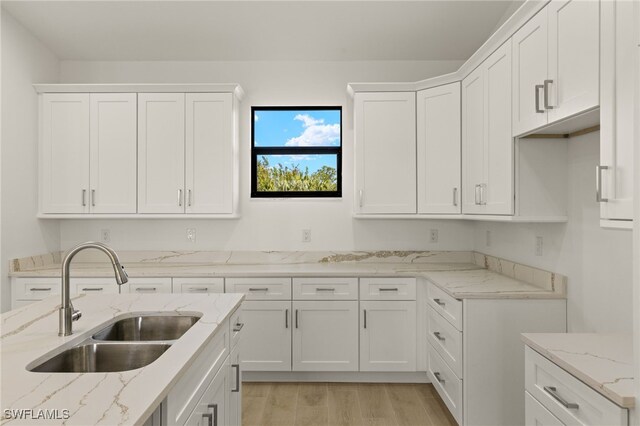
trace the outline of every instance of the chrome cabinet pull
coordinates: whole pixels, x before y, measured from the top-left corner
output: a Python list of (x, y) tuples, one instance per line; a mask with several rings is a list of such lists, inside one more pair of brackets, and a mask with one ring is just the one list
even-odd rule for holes
[(50, 291), (53, 289), (50, 287), (46, 288), (30, 288), (29, 290), (33, 292), (41, 292)]
[(249, 291), (252, 292), (268, 292), (269, 289), (267, 288), (249, 288)]
[(242, 329), (244, 325), (244, 323), (239, 323), (239, 322), (235, 324), (232, 330), (234, 332), (240, 332)]
[(187, 200), (187, 205), (190, 206), (192, 205), (192, 191), (190, 188), (187, 192), (187, 196), (188, 202)]
[(379, 292), (397, 292), (400, 290), (397, 288), (379, 288)]
[(157, 288), (155, 287), (136, 287), (135, 291), (140, 292), (153, 292), (157, 291)]
[(95, 207), (96, 199), (96, 191), (97, 190), (93, 189), (91, 191), (91, 205)]
[(444, 341), (447, 340), (443, 337), (442, 337), (440, 332), (433, 332), (432, 334), (440, 341)]
[(213, 414), (209, 413), (205, 413), (201, 416), (205, 419), (207, 419), (208, 425), (208, 426), (212, 426), (212, 420)]
[(335, 288), (316, 288), (316, 292), (335, 292)]
[(95, 291), (103, 291), (103, 287), (99, 287), (101, 288), (82, 288), (82, 291), (86, 292)]
[(183, 191), (182, 189), (178, 189), (178, 204), (181, 208), (182, 206), (182, 195)]
[(286, 309), (285, 312), (285, 327), (287, 330), (289, 326), (288, 322), (289, 314), (289, 309)]
[(232, 389), (231, 392), (239, 392), (240, 390), (240, 365), (238, 364), (232, 364), (231, 367), (234, 368), (235, 368), (235, 378), (236, 382), (235, 389)]
[(441, 374), (438, 372), (433, 372), (434, 375), (438, 381), (439, 382), (443, 384), (445, 383), (445, 379), (441, 378)]
[(298, 329), (298, 309), (296, 309), (295, 312), (295, 328)]
[(363, 191), (361, 190), (359, 190), (359, 207), (362, 207), (363, 205)]
[(364, 311), (364, 329), (368, 328), (367, 327), (367, 313), (366, 309), (362, 310)]
[(218, 404), (208, 404), (208, 408), (214, 409), (213, 410), (213, 426), (217, 426), (218, 424)]
[(209, 290), (205, 287), (190, 287), (189, 286), (188, 291), (192, 292), (196, 292), (201, 293), (206, 292)]
[(86, 189), (82, 189), (82, 206), (86, 206), (87, 205), (86, 202), (86, 194), (87, 190)]
[(557, 401), (566, 408), (569, 409), (579, 409), (579, 405), (576, 403), (571, 403), (567, 401), (558, 394), (557, 391), (556, 387), (550, 386), (544, 386), (543, 389)]
[(477, 184), (475, 186), (475, 205), (479, 205), (480, 204), (479, 197), (479, 190), (480, 186), (481, 185)]
[(596, 168), (596, 201), (599, 202), (606, 202), (610, 201), (608, 199), (603, 197), (602, 194), (602, 170), (607, 170), (610, 168), (607, 166), (597, 165)]
[(486, 200), (485, 196), (486, 184), (481, 184), (479, 185), (480, 191), (480, 205), (486, 205)]
[(437, 298), (432, 299), (434, 302), (440, 306), (444, 307), (446, 304), (446, 303), (441, 301), (441, 299)]
[(544, 80), (544, 108), (547, 109), (554, 109), (554, 106), (549, 105), (549, 85), (553, 83), (553, 80), (546, 79), (548, 80)]
[(458, 199), (457, 192), (458, 194), (458, 189), (459, 188), (455, 187), (453, 189), (453, 206), (458, 206)]
[(545, 87), (542, 85), (535, 85), (535, 107), (536, 113), (543, 113), (546, 111), (542, 109), (540, 107), (540, 101), (539, 97), (540, 89), (542, 89)]

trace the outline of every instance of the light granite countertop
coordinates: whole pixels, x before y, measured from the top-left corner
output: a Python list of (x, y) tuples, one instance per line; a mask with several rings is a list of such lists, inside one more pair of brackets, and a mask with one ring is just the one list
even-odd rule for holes
[(527, 333), (522, 335), (522, 339), (527, 345), (601, 394), (622, 407), (633, 408), (635, 404), (635, 396), (633, 372), (634, 368), (633, 359), (633, 339), (631, 334), (591, 334), (569, 333)]
[[(428, 279), (456, 299), (475, 298), (495, 299), (500, 298), (566, 298), (566, 278), (561, 275), (474, 252), (404, 252), (382, 251), (378, 252), (124, 252), (120, 258), (130, 277), (294, 277), (323, 276), (331, 277), (406, 276)], [(56, 253), (47, 258), (37, 257), (13, 260), (10, 276), (15, 277), (60, 277), (60, 253)], [(113, 273), (111, 266), (98, 256), (85, 254), (72, 264), (71, 277), (111, 277)]]
[[(1, 343), (1, 376), (2, 416), (0, 424), (45, 424), (49, 423), (74, 425), (105, 424), (140, 424), (151, 414), (213, 336), (219, 326), (241, 303), (243, 296), (239, 294), (224, 294), (203, 296), (178, 294), (126, 295), (83, 295), (73, 298), (74, 307), (82, 311), (83, 317), (73, 324), (75, 334), (65, 337), (58, 336), (58, 311), (60, 296), (50, 297), (42, 301), (2, 314)], [(26, 366), (62, 345), (79, 343), (100, 329), (105, 322), (131, 312), (145, 312), (202, 313), (200, 320), (153, 363), (135, 370), (113, 373), (39, 373), (27, 371)], [(25, 420), (10, 419), (5, 417), (4, 409), (34, 409), (69, 410), (70, 417), (67, 421)]]

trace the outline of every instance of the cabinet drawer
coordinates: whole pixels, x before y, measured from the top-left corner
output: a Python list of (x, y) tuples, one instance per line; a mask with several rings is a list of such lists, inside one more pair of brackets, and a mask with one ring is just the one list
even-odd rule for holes
[(525, 426), (536, 426), (540, 425), (549, 426), (563, 426), (565, 425), (552, 414), (541, 404), (526, 391), (525, 392)]
[(231, 348), (235, 347), (239, 340), (241, 335), (241, 331), (244, 326), (241, 314), (241, 309), (237, 308), (230, 317), (229, 325), (230, 347)]
[(360, 278), (360, 300), (416, 300), (416, 278)]
[(293, 278), (293, 296), (294, 300), (358, 300), (358, 278)]
[(463, 325), (462, 318), (463, 312), (462, 305), (462, 301), (455, 299), (431, 282), (428, 282), (428, 304), (437, 312), (454, 326), (458, 330), (463, 331)]
[(173, 292), (176, 293), (205, 294), (220, 293), (224, 293), (224, 278), (173, 278)]
[(41, 300), (51, 295), (60, 294), (61, 280), (60, 278), (17, 278), (12, 290), (13, 294), (13, 300)]
[(428, 330), (427, 339), (432, 346), (441, 356), (450, 368), (454, 371), (458, 378), (463, 378), (462, 357), (462, 333), (455, 328), (431, 307), (428, 307)]
[(462, 380), (458, 379), (455, 374), (446, 364), (431, 345), (428, 345), (428, 375), (434, 387), (458, 423), (462, 426)]
[[(530, 394), (564, 424), (595, 425), (628, 425), (628, 411), (612, 402), (592, 389), (582, 382), (529, 347), (525, 349), (525, 388)], [(560, 399), (567, 403), (578, 404), (573, 408), (565, 407)]]
[(71, 280), (71, 294), (118, 294), (120, 291), (120, 287), (117, 283), (114, 278), (76, 278)]
[(184, 424), (205, 392), (212, 379), (222, 367), (229, 353), (229, 325), (226, 320), (219, 327), (217, 332), (190, 366), (186, 374), (179, 379), (171, 390), (167, 398), (167, 410), (168, 424)]
[(128, 283), (124, 285), (121, 292), (124, 293), (151, 294), (158, 293), (172, 293), (172, 282), (171, 278), (135, 278), (131, 279), (130, 278)]
[(226, 278), (226, 293), (244, 293), (246, 296), (245, 300), (291, 300), (291, 278)]

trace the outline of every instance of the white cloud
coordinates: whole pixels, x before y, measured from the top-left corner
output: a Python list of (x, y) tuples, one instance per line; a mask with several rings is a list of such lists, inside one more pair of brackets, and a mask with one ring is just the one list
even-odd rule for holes
[(338, 145), (340, 134), (340, 124), (324, 124), (324, 119), (316, 119), (306, 114), (299, 114), (294, 117), (295, 120), (303, 121), (304, 130), (302, 134), (296, 137), (290, 139), (286, 142), (285, 146), (333, 146)]

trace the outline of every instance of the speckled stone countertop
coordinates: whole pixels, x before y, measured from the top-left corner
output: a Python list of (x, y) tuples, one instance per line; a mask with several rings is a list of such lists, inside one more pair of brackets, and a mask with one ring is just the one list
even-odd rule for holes
[(633, 337), (629, 334), (591, 334), (569, 333), (529, 333), (521, 335), (523, 340), (530, 347), (598, 392), (622, 407), (633, 408), (635, 404), (633, 349)]
[[(71, 425), (120, 424), (141, 424), (168, 394), (172, 387), (187, 370), (223, 322), (241, 303), (243, 296), (239, 294), (222, 294), (206, 296), (174, 294), (127, 295), (90, 295), (74, 297), (72, 304), (84, 314), (80, 320), (73, 323), (75, 334), (65, 337), (58, 337), (58, 309), (61, 296), (54, 296), (1, 315), (2, 328), (0, 336), (2, 417), (0, 424), (67, 424)], [(105, 322), (131, 312), (168, 312), (177, 313), (202, 313), (202, 318), (153, 363), (139, 369), (113, 373), (39, 373), (27, 371), (27, 366), (62, 345), (79, 343), (100, 329)], [(64, 423), (60, 420), (9, 419), (5, 417), (4, 409), (34, 409), (69, 410), (70, 418)]]
[[(407, 276), (427, 278), (455, 298), (566, 298), (566, 278), (561, 275), (474, 252), (385, 251), (365, 252), (208, 252), (204, 251), (184, 252), (177, 251), (153, 252), (140, 251), (119, 253), (122, 263), (131, 277), (293, 277), (316, 276), (340, 277), (385, 276)], [(10, 275), (16, 277), (60, 277), (60, 252), (47, 255), (13, 260)], [(111, 265), (100, 255), (87, 250), (79, 254), (72, 265), (71, 271), (72, 277), (112, 277)]]

